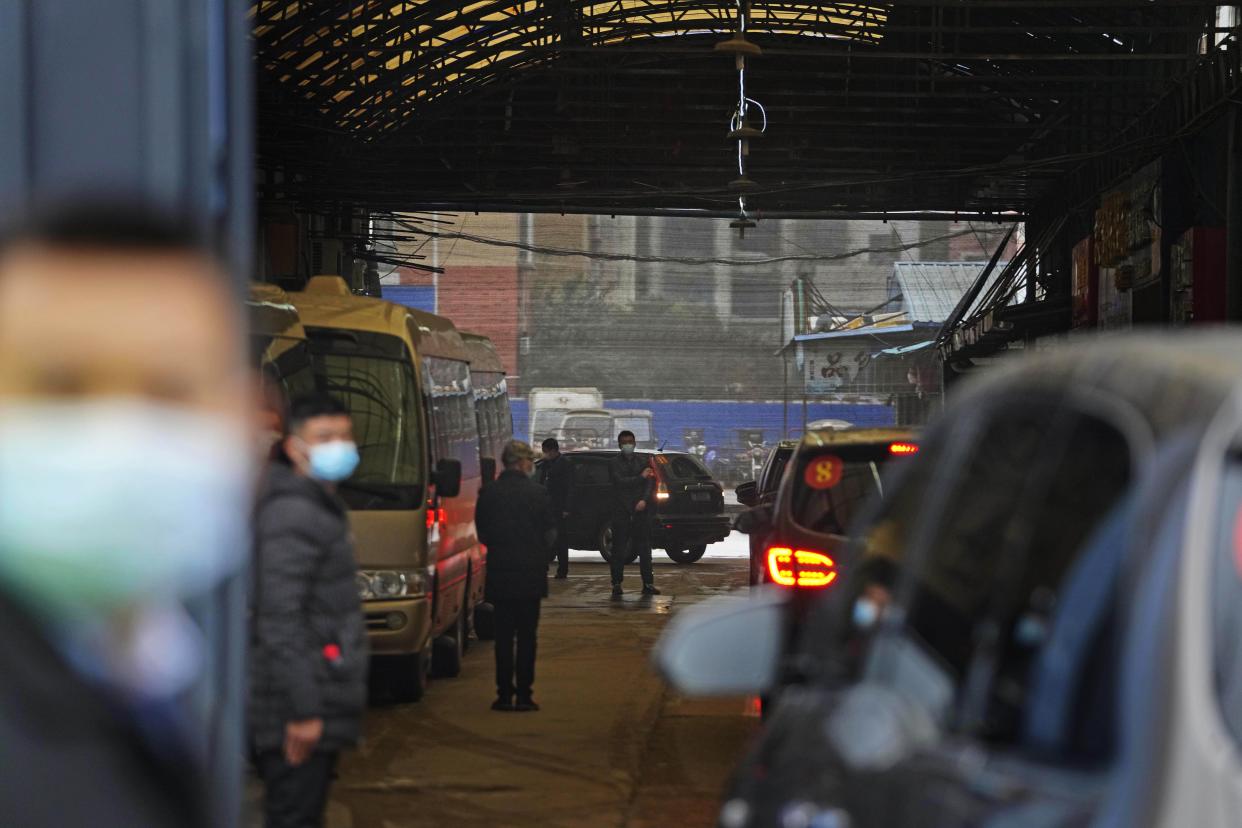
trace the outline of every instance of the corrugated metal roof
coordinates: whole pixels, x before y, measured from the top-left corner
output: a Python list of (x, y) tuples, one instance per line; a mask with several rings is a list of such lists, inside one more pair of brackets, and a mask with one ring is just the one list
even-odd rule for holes
[[(889, 283), (890, 297), (900, 293), (903, 297), (903, 305), (912, 323), (940, 323), (949, 317), (959, 301), (987, 266), (987, 262), (896, 262)], [(991, 278), (995, 278), (1003, 269), (1005, 263), (998, 263)]]

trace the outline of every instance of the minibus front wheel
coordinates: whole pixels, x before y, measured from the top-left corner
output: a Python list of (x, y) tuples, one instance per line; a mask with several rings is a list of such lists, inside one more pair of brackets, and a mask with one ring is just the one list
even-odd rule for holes
[(417, 702), (424, 696), (429, 679), (431, 659), (431, 642), (427, 643), (422, 652), (410, 655), (400, 656), (393, 659), (390, 681), (390, 689), (397, 702)]

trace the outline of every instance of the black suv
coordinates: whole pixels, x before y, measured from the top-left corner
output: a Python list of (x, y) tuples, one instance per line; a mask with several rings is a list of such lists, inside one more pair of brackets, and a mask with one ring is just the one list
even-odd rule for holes
[[(724, 510), (722, 487), (697, 458), (681, 452), (638, 452), (637, 456), (648, 461), (656, 473), (656, 509), (652, 537), (653, 547), (663, 549), (674, 562), (681, 564), (693, 563), (702, 557), (708, 544), (726, 539), (730, 532), (730, 521)], [(570, 451), (563, 456), (572, 463), (574, 484), (569, 503), (568, 541), (571, 548), (599, 550), (606, 561), (610, 559), (613, 497), (608, 468), (609, 464), (618, 454), (617, 450)]]

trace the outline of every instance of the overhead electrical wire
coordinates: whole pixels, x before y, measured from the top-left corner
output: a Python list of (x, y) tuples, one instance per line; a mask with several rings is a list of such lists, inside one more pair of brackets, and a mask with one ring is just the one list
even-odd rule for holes
[(721, 265), (735, 267), (750, 267), (790, 262), (824, 262), (839, 261), (874, 253), (902, 253), (916, 248), (981, 232), (994, 235), (999, 232), (989, 227), (981, 231), (971, 225), (964, 229), (908, 243), (903, 241), (893, 245), (875, 245), (856, 248), (836, 253), (813, 254), (796, 254), (750, 258), (669, 256), (616, 253), (540, 245), (461, 232), (443, 232), (424, 229), (403, 221), (398, 214), (391, 218), (412, 234), (441, 239), (451, 239), (557, 257), (578, 257), (601, 261), (647, 263), (673, 263), (687, 265)]

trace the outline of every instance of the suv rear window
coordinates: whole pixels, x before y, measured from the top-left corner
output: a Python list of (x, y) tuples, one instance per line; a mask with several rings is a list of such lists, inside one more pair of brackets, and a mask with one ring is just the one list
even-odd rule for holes
[(697, 460), (685, 455), (663, 455), (667, 460), (667, 467), (671, 477), (686, 479), (700, 479), (711, 480), (711, 473)]
[(882, 494), (880, 468), (890, 459), (889, 444), (878, 445), (844, 445), (817, 450), (800, 458), (793, 483), (791, 517), (799, 525), (816, 533), (844, 535), (857, 513), (872, 496)]

